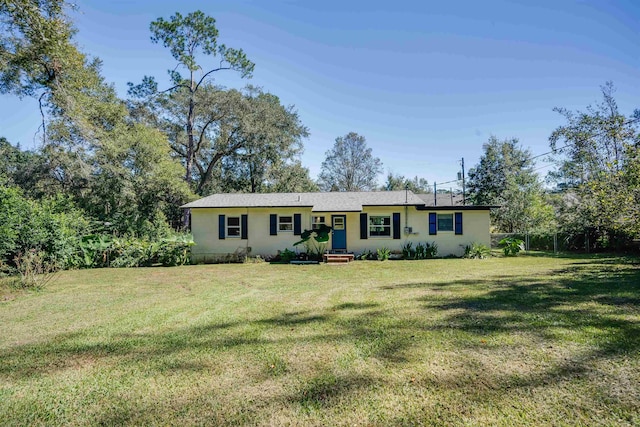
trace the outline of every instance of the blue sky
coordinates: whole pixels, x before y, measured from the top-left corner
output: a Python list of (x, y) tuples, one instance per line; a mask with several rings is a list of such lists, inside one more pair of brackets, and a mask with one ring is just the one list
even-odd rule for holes
[[(177, 11), (184, 14), (199, 9), (216, 19), (222, 44), (243, 49), (256, 66), (253, 78), (244, 82), (231, 72), (217, 73), (215, 83), (236, 88), (249, 82), (279, 96), (284, 105), (294, 104), (304, 124), (311, 130), (302, 160), (315, 179), (326, 153), (337, 137), (353, 131), (365, 136), (374, 154), (382, 160), (385, 171), (440, 182), (454, 180), (463, 156), (467, 169), (478, 163), (483, 144), (493, 134), (500, 138), (516, 137), (535, 155), (549, 151), (548, 136), (563, 120), (552, 108), (582, 109), (600, 99), (599, 87), (609, 79), (615, 83), (620, 110), (628, 115), (640, 104), (640, 2), (634, 1), (375, 1), (179, 1), (134, 2), (129, 0), (94, 1), (78, 0), (78, 10), (70, 13), (79, 31), (75, 40), (84, 52), (103, 59), (103, 75), (125, 97), (127, 81), (139, 82), (144, 75), (155, 75), (161, 83), (166, 82), (166, 70), (176, 65), (167, 50), (149, 40), (149, 22), (161, 16), (167, 18)], [(39, 122), (35, 101), (0, 95), (0, 136), (31, 149)], [(206, 68), (217, 63), (202, 57), (201, 64)]]

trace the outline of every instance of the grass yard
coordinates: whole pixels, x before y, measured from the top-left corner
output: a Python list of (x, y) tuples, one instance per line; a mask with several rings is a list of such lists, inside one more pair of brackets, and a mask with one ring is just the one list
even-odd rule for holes
[(640, 425), (640, 260), (600, 256), (566, 257), (525, 256), (482, 260), (449, 259), (420, 261), (356, 262), (346, 265), (297, 266), (258, 264), (194, 266), (175, 268), (107, 269), (64, 272), (43, 291), (27, 293), (0, 289), (0, 425), (9, 425), (479, 425)]

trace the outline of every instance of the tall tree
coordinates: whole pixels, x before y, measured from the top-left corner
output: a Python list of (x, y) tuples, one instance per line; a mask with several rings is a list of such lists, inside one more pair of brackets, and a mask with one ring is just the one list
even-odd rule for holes
[(635, 144), (637, 135), (637, 120), (632, 117), (628, 118), (620, 113), (614, 97), (615, 88), (612, 82), (607, 82), (601, 87), (602, 101), (594, 106), (588, 105), (585, 111), (571, 111), (564, 108), (554, 108), (554, 110), (563, 116), (568, 122), (553, 131), (549, 139), (551, 147), (560, 156), (561, 164), (559, 170), (554, 173), (552, 177), (568, 186), (575, 186), (588, 181), (602, 172), (609, 173), (620, 171), (625, 158), (625, 145)]
[(379, 158), (373, 157), (371, 148), (367, 147), (365, 137), (351, 131), (343, 137), (336, 138), (335, 143), (331, 150), (326, 152), (326, 157), (322, 164), (319, 179), (320, 188), (324, 191), (369, 191), (377, 188), (376, 178), (382, 171), (382, 163)]
[(299, 160), (285, 163), (282, 162), (272, 165), (267, 172), (267, 179), (264, 188), (265, 192), (276, 192), (280, 193), (289, 192), (315, 192), (319, 190), (318, 185), (310, 178), (309, 169), (303, 166)]
[(626, 116), (620, 112), (614, 97), (615, 88), (610, 81), (601, 86), (602, 102), (587, 106), (586, 111), (572, 111), (562, 108), (553, 109), (565, 117), (567, 123), (554, 130), (549, 139), (559, 161), (559, 168), (549, 175), (566, 191), (559, 201), (559, 210), (563, 216), (561, 224), (565, 231), (590, 235), (590, 242), (605, 245), (623, 244), (630, 238), (640, 235), (640, 226), (638, 220), (640, 216), (640, 183), (638, 179), (640, 136), (640, 111), (636, 110), (632, 115)]
[(232, 157), (222, 162), (213, 182), (215, 186), (211, 192), (254, 192), (263, 193), (278, 192), (282, 193), (291, 192), (313, 192), (318, 191), (318, 186), (310, 177), (308, 168), (303, 167), (299, 160), (287, 161), (278, 161), (267, 165), (266, 170), (260, 172), (260, 180), (255, 185), (251, 178), (251, 172), (248, 167), (250, 164), (235, 159)]
[(42, 120), (42, 134), (44, 139), (46, 132), (46, 113), (52, 111), (56, 114), (78, 113), (75, 97), (86, 85), (86, 81), (95, 78), (100, 61), (88, 58), (77, 48), (72, 39), (76, 31), (66, 14), (66, 9), (73, 6), (63, 0), (0, 0), (0, 93), (34, 97), (38, 98)]
[(198, 190), (202, 191), (207, 183), (211, 180), (210, 173), (212, 167), (216, 166), (216, 162), (221, 161), (224, 174), (229, 181), (239, 183), (235, 191), (262, 192), (269, 172), (287, 164), (297, 158), (302, 151), (302, 139), (308, 136), (308, 130), (301, 122), (293, 106), (284, 107), (277, 96), (264, 92), (259, 88), (247, 87), (236, 101), (228, 104), (225, 117), (221, 120), (219, 132), (213, 135), (213, 143), (212, 149), (204, 152), (207, 156), (199, 156), (197, 165), (201, 178)]
[[(21, 96), (38, 96), (44, 121), (45, 110), (49, 113), (46, 119), (47, 127), (42, 133), (48, 138), (38, 157), (23, 153), (19, 158), (27, 156), (35, 160), (31, 165), (21, 161), (12, 179), (31, 195), (44, 196), (62, 193), (71, 196), (78, 205), (97, 219), (115, 224), (119, 231), (137, 233), (137, 225), (151, 222), (172, 210), (164, 201), (170, 199), (173, 204), (186, 201), (190, 194), (182, 179), (170, 171), (180, 164), (170, 158), (167, 141), (163, 135), (143, 125), (131, 123), (126, 106), (118, 97), (113, 86), (106, 83), (100, 73), (100, 60), (87, 58), (76, 46), (72, 40), (75, 30), (65, 14), (66, 2), (54, 0), (0, 0), (0, 24), (6, 32), (0, 32), (0, 91)], [(17, 178), (24, 175), (38, 176), (38, 183), (29, 188)], [(41, 174), (24, 173), (32, 169), (36, 163)]]
[(164, 222), (166, 217), (175, 226), (179, 226), (180, 214), (177, 207), (190, 198), (190, 192), (182, 177), (182, 169), (179, 163), (170, 157), (167, 141), (159, 131), (140, 124), (132, 124), (124, 126), (119, 126), (110, 133), (108, 138), (96, 150), (92, 159), (92, 178), (89, 184), (89, 191), (85, 197), (87, 209), (93, 217), (112, 224), (112, 229), (122, 234), (146, 234), (154, 227), (153, 223)]
[[(194, 178), (194, 171), (196, 159), (200, 145), (200, 138), (196, 138), (195, 128), (199, 110), (207, 108), (207, 104), (198, 102), (198, 95), (202, 87), (210, 81), (214, 73), (224, 70), (234, 70), (239, 72), (242, 77), (250, 77), (255, 65), (249, 60), (241, 49), (229, 48), (218, 42), (218, 31), (215, 25), (215, 19), (206, 15), (200, 11), (195, 11), (184, 16), (178, 12), (167, 20), (160, 18), (150, 24), (151, 40), (155, 43), (160, 43), (169, 50), (178, 65), (186, 69), (187, 73), (185, 77), (175, 69), (169, 71), (173, 86), (164, 92), (183, 91), (187, 106), (185, 115), (186, 139), (184, 146), (184, 154), (185, 179), (190, 185)], [(144, 77), (142, 85), (135, 86), (131, 85), (132, 93), (140, 96), (157, 94), (157, 84), (152, 77)], [(211, 57), (220, 59), (220, 65), (212, 68), (206, 68), (197, 61), (200, 54)]]
[[(196, 104), (204, 106), (196, 112), (192, 129), (195, 135), (194, 166), (192, 174), (196, 192), (201, 195), (219, 191), (233, 191), (262, 192), (268, 171), (278, 166), (294, 162), (302, 151), (302, 139), (308, 136), (308, 130), (302, 123), (293, 106), (282, 106), (278, 97), (259, 88), (249, 86), (241, 91), (233, 89), (229, 90), (208, 84), (203, 84), (196, 95)], [(138, 120), (159, 127), (168, 137), (175, 156), (183, 160), (188, 156), (185, 118), (189, 103), (189, 95), (182, 90), (144, 100), (130, 102), (131, 111)]]
[(426, 179), (416, 176), (412, 179), (408, 179), (401, 175), (397, 175), (389, 172), (385, 183), (381, 188), (382, 191), (395, 191), (408, 189), (417, 194), (421, 194), (432, 193), (433, 191)]
[(61, 83), (68, 69), (83, 65), (81, 55), (73, 45), (71, 39), (75, 32), (65, 14), (65, 8), (67, 4), (64, 0), (0, 0), (0, 71), (0, 92), (14, 94), (20, 96), (36, 96), (45, 88), (51, 89)]
[(4, 137), (0, 137), (0, 175), (5, 177), (7, 184), (19, 186), (25, 194), (31, 197), (39, 197), (46, 191), (42, 186), (42, 179), (48, 172), (45, 157), (37, 152), (29, 150), (22, 150), (19, 145), (15, 146), (11, 145)]
[(552, 208), (545, 202), (540, 181), (534, 170), (534, 165), (530, 151), (520, 148), (517, 138), (500, 141), (495, 136), (491, 136), (488, 142), (483, 145), (484, 153), (481, 157), (478, 165), (469, 171), (467, 186), (467, 193), (469, 201), (476, 205), (497, 205), (501, 207), (493, 210), (491, 214), (493, 226), (498, 230), (504, 232), (530, 232), (548, 227), (553, 215)]

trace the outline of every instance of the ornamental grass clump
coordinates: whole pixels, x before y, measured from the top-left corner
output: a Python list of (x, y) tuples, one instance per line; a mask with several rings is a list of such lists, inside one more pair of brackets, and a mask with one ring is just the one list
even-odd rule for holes
[(465, 247), (464, 258), (473, 259), (483, 259), (487, 258), (491, 256), (491, 249), (486, 245), (474, 242)]
[(17, 278), (17, 284), (24, 289), (39, 290), (43, 288), (54, 279), (59, 270), (57, 263), (46, 259), (46, 255), (43, 251), (33, 249), (17, 254), (14, 259), (15, 269), (18, 273)]

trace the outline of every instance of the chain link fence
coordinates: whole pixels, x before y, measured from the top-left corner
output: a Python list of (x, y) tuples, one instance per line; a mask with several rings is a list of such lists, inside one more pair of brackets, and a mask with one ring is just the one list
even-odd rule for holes
[(589, 241), (589, 236), (587, 233), (583, 234), (557, 233), (540, 234), (524, 233), (493, 233), (491, 236), (491, 244), (492, 248), (498, 248), (501, 240), (507, 237), (512, 237), (520, 239), (525, 242), (525, 250), (564, 252), (588, 252), (593, 249)]

